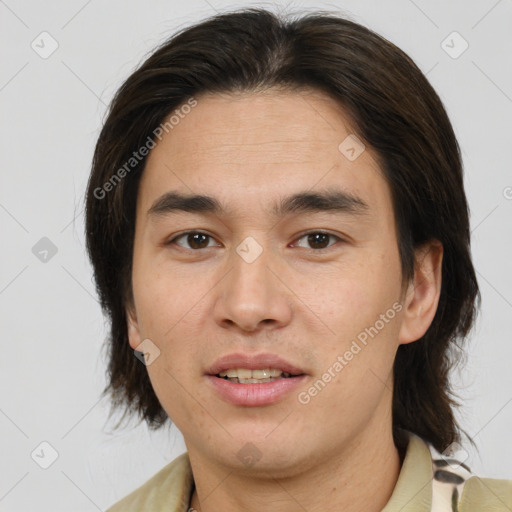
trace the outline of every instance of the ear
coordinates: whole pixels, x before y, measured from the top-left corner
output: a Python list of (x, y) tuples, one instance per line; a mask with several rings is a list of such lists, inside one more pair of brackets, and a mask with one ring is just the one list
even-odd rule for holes
[(400, 344), (406, 344), (417, 340), (423, 336), (431, 324), (437, 310), (441, 290), (442, 278), (442, 268), (443, 246), (438, 240), (431, 240), (415, 250), (415, 266), (414, 275), (409, 284), (406, 292), (403, 307), (404, 313), (398, 339)]
[(142, 340), (139, 327), (134, 305), (130, 305), (126, 307), (127, 327), (129, 342), (131, 348), (134, 349), (139, 346)]

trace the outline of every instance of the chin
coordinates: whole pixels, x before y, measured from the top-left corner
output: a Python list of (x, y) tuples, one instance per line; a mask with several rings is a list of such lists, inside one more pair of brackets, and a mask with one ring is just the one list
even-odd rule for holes
[[(223, 442), (212, 452), (212, 444), (208, 446), (211, 458), (216, 461), (239, 474), (250, 475), (254, 477), (271, 478), (289, 478), (309, 470), (315, 458), (316, 447), (307, 445), (304, 441), (305, 436), (291, 436), (286, 433), (279, 435), (272, 433), (275, 423), (272, 428), (266, 429), (264, 433), (258, 433), (235, 436)], [(296, 448), (300, 446), (300, 451)]]

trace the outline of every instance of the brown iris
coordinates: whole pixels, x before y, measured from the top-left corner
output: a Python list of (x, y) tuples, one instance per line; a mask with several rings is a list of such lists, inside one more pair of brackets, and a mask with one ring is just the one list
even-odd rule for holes
[(200, 249), (208, 246), (208, 242), (209, 236), (205, 234), (199, 233), (192, 233), (187, 235), (187, 241), (192, 249)]
[[(329, 238), (330, 235), (326, 233), (313, 233), (308, 235), (308, 242), (312, 248), (320, 249), (325, 248), (328, 246)], [(321, 246), (322, 247), (317, 247), (316, 244), (320, 244)]]

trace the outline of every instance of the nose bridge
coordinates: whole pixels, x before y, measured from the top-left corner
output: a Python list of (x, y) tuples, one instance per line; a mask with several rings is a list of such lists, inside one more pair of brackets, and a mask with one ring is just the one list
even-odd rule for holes
[(269, 285), (271, 289), (275, 283), (268, 283), (269, 278), (275, 279), (275, 276), (269, 271), (268, 266), (272, 267), (272, 252), (267, 243), (263, 240), (263, 236), (258, 236), (259, 241), (252, 236), (248, 236), (236, 247), (232, 257), (232, 262), (233, 268), (231, 273), (230, 294), (233, 296), (237, 296), (244, 301), (250, 300), (254, 302), (258, 297), (261, 302), (265, 301), (269, 292)]
[(290, 314), (288, 300), (274, 273), (278, 263), (275, 253), (269, 248), (262, 235), (257, 239), (249, 235), (236, 247), (231, 256), (230, 266), (231, 270), (224, 281), (222, 292), (218, 300), (216, 311), (217, 321), (237, 324), (246, 331), (256, 329), (261, 322), (270, 320), (280, 324), (289, 320)]

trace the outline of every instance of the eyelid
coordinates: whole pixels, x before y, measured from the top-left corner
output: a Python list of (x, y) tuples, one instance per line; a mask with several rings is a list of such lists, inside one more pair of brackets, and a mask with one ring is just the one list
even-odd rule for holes
[[(198, 230), (189, 230), (178, 234), (172, 237), (173, 238), (164, 243), (164, 245), (176, 245), (181, 248), (187, 250), (198, 252), (201, 250), (199, 249), (191, 249), (181, 246), (176, 243), (177, 240), (191, 234), (197, 234), (204, 235), (208, 237), (213, 240), (215, 240), (214, 236), (206, 232)], [(211, 247), (209, 246), (204, 249)]]
[[(215, 237), (206, 232), (198, 230), (189, 230), (176, 235), (171, 239), (164, 244), (167, 245), (178, 245), (178, 247), (195, 252), (198, 252), (205, 249), (210, 248), (210, 245), (202, 249), (190, 249), (179, 245), (175, 242), (181, 238), (191, 234), (197, 234), (204, 235), (208, 237), (213, 240), (215, 240)], [(340, 242), (346, 241), (340, 236), (330, 232), (326, 230), (318, 229), (312, 229), (304, 232), (300, 234), (295, 238), (295, 242), (311, 234), (323, 234), (335, 238)], [(326, 251), (337, 244), (335, 243), (330, 245), (325, 248), (320, 249), (316, 249), (304, 247), (300, 248), (317, 253)]]
[[(337, 239), (338, 242), (344, 242), (345, 240), (340, 236), (325, 230), (318, 229), (316, 230), (309, 230), (299, 235), (296, 239), (297, 241), (311, 234), (322, 234), (327, 235), (333, 238)], [(322, 249), (314, 249), (306, 247), (301, 247), (301, 248), (317, 253), (324, 252), (337, 244), (333, 243)]]

